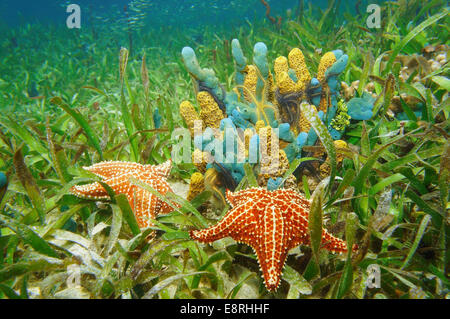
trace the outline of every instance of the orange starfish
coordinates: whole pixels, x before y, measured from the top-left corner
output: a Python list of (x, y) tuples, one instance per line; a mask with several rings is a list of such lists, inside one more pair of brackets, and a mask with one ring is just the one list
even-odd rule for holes
[[(219, 223), (207, 229), (191, 231), (190, 237), (204, 243), (209, 243), (220, 239), (229, 236), (235, 240), (251, 246), (256, 253), (266, 287), (270, 291), (277, 289), (279, 285), (282, 271), (289, 250), (301, 244), (309, 245), (308, 217), (310, 206), (310, 202), (295, 190), (283, 189), (272, 191), (260, 188), (251, 188), (233, 193), (227, 190), (227, 200), (232, 208)], [(342, 240), (334, 237), (324, 229), (322, 235), (323, 248), (333, 252), (343, 253), (347, 251), (347, 244)]]
[[(82, 167), (87, 170), (102, 178), (102, 181), (112, 188), (116, 194), (125, 194), (141, 228), (152, 226), (150, 220), (155, 218), (158, 214), (165, 214), (173, 210), (173, 208), (153, 194), (139, 186), (133, 185), (129, 180), (131, 176), (142, 182), (146, 183), (161, 194), (165, 195), (168, 191), (172, 191), (166, 179), (172, 167), (171, 159), (164, 163), (159, 165), (144, 165), (132, 162), (112, 161), (101, 162), (88, 167)], [(73, 194), (79, 197), (96, 200), (102, 200), (109, 199), (107, 192), (100, 183), (96, 182), (90, 184), (75, 186), (70, 189)], [(173, 203), (174, 206), (179, 207), (177, 204)]]

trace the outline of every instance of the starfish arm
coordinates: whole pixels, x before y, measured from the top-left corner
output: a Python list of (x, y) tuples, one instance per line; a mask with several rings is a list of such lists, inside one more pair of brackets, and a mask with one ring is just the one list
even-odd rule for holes
[[(296, 196), (289, 196), (285, 198), (278, 196), (273, 199), (274, 203), (284, 212), (284, 219), (285, 219), (287, 228), (290, 230), (288, 241), (289, 249), (294, 248), (300, 244), (309, 245), (308, 215), (309, 211), (309, 206), (307, 206), (307, 202), (303, 201), (298, 195)], [(290, 194), (291, 190), (286, 190), (286, 193)]]
[(215, 225), (205, 229), (199, 230), (195, 230), (190, 232), (190, 236), (194, 239), (204, 243), (209, 243), (223, 238), (229, 236), (238, 241), (243, 241), (245, 236), (241, 235), (240, 227), (250, 224), (249, 220), (250, 216), (245, 209), (232, 209), (226, 214), (224, 218)]
[(132, 200), (134, 204), (134, 213), (140, 228), (148, 227), (153, 225), (151, 220), (155, 218), (160, 208), (159, 201), (157, 197), (148, 191), (142, 188), (136, 186), (134, 189)]
[(143, 166), (139, 163), (119, 161), (102, 161), (104, 162), (97, 163), (91, 166), (82, 168), (104, 179), (108, 179), (131, 171), (141, 170)]
[(252, 199), (253, 198), (257, 198), (261, 196), (267, 191), (261, 188), (250, 188), (248, 189), (243, 190), (236, 192), (232, 192), (228, 190), (226, 192), (226, 197), (227, 201), (230, 205), (232, 207), (238, 206), (243, 204), (247, 201)]
[(290, 189), (284, 190), (286, 189), (280, 189), (273, 192), (274, 198), (274, 202), (278, 205), (285, 207), (285, 211), (292, 211), (296, 214), (300, 216), (296, 217), (297, 218), (302, 219), (306, 217), (307, 218), (309, 214), (310, 208), (310, 201), (303, 197), (298, 195), (300, 194)]
[(170, 159), (165, 162), (159, 165), (145, 165), (144, 168), (147, 172), (150, 172), (156, 174), (160, 177), (166, 178), (169, 174), (172, 168), (172, 163), (171, 159)]
[[(170, 186), (164, 178), (158, 175), (154, 172), (144, 172), (140, 178), (141, 181), (147, 184), (151, 187), (156, 191), (162, 195), (166, 195), (169, 192), (173, 192)], [(181, 206), (173, 201), (171, 206), (163, 200), (157, 198), (158, 204), (158, 211), (155, 212), (155, 215), (162, 214), (166, 214), (174, 210), (173, 206), (177, 208)]]
[[(322, 248), (334, 253), (346, 253), (347, 251), (347, 245), (345, 241), (334, 236), (330, 234), (327, 230), (323, 229), (322, 234), (321, 248)], [(310, 246), (310, 239), (309, 235), (307, 235), (301, 239), (299, 243)], [(353, 247), (353, 251), (357, 250), (358, 246), (355, 244)]]
[(347, 252), (347, 247), (346, 242), (340, 239), (335, 237), (329, 233), (324, 229), (323, 228), (322, 235), (322, 248), (324, 248), (334, 253), (343, 253)]
[(173, 202), (170, 203), (173, 205), (169, 205), (167, 202), (160, 200), (159, 199), (160, 203), (160, 209), (159, 214), (166, 214), (171, 212), (177, 208), (181, 207), (182, 206), (177, 203)]
[(124, 174), (114, 176), (103, 181), (106, 184), (117, 194), (123, 194), (127, 195), (128, 199), (133, 198), (133, 191), (134, 185), (130, 184), (129, 178), (133, 176), (136, 176), (137, 172), (133, 171), (129, 171), (131, 172), (123, 173)]
[(299, 245), (310, 245), (309, 231), (308, 228), (307, 220), (302, 220), (299, 222), (294, 223), (293, 222), (291, 239), (289, 241), (290, 247), (293, 248)]
[(259, 233), (258, 244), (256, 247), (256, 251), (258, 259), (263, 275), (266, 288), (270, 291), (277, 289), (280, 283), (282, 271), (289, 249), (288, 240), (291, 238), (289, 229), (285, 223), (281, 210), (276, 206), (268, 206), (264, 213), (264, 218), (262, 218), (258, 224), (260, 230), (257, 232)]
[[(104, 188), (99, 182), (90, 183), (90, 184), (74, 186), (70, 190), (73, 194), (79, 197), (95, 200), (109, 199), (109, 195)], [(109, 186), (117, 194), (125, 194), (130, 203), (130, 204), (133, 209), (133, 204), (132, 200), (133, 196), (132, 191), (132, 186), (128, 180), (130, 176), (129, 172), (121, 175), (115, 176), (111, 178), (102, 181)]]
[(109, 199), (109, 197), (106, 191), (100, 183), (96, 182), (88, 184), (73, 186), (70, 190), (71, 193), (78, 197), (88, 199), (94, 200), (98, 200)]
[[(343, 240), (333, 236), (324, 229), (323, 228), (322, 237), (322, 247), (334, 253), (346, 253), (348, 248), (346, 243), (347, 242)], [(352, 250), (355, 251), (359, 248), (358, 247), (355, 243)]]

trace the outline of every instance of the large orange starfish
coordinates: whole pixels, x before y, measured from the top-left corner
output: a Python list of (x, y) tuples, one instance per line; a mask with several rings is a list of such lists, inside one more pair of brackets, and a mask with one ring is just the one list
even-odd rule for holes
[[(256, 253), (266, 287), (270, 291), (277, 289), (279, 285), (282, 271), (289, 250), (300, 244), (309, 244), (308, 217), (310, 206), (310, 202), (295, 190), (283, 189), (272, 191), (260, 188), (251, 188), (233, 193), (227, 190), (227, 200), (232, 208), (218, 224), (202, 230), (196, 230), (189, 232), (192, 238), (204, 243), (208, 243), (229, 236), (235, 240), (251, 246)], [(330, 251), (341, 253), (347, 251), (347, 245), (343, 240), (336, 238), (323, 229), (322, 236), (322, 247)]]
[[(165, 195), (168, 191), (172, 191), (166, 179), (172, 167), (171, 159), (160, 165), (144, 165), (132, 162), (112, 161), (108, 161), (97, 163), (89, 167), (82, 167), (100, 177), (116, 194), (125, 194), (136, 217), (138, 223), (141, 228), (152, 226), (151, 219), (154, 219), (157, 215), (167, 213), (173, 210), (173, 208), (153, 194), (139, 186), (133, 185), (129, 180), (131, 176), (142, 182), (146, 183), (161, 194)], [(96, 200), (100, 200), (109, 199), (108, 194), (100, 183), (96, 182), (90, 184), (75, 186), (70, 189), (73, 194), (79, 197)], [(175, 203), (172, 205), (179, 207)]]

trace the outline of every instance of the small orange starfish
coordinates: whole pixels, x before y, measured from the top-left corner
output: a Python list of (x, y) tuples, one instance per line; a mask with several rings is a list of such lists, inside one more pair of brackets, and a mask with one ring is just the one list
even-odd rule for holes
[[(172, 191), (166, 179), (172, 167), (171, 159), (160, 165), (144, 165), (132, 162), (112, 161), (108, 161), (97, 163), (89, 167), (82, 167), (87, 170), (102, 178), (102, 181), (112, 188), (116, 194), (125, 194), (141, 228), (152, 226), (150, 220), (155, 218), (158, 214), (165, 214), (173, 210), (173, 208), (153, 194), (146, 190), (130, 183), (129, 178), (133, 177), (142, 182), (146, 183), (161, 194), (165, 195), (168, 191)], [(107, 192), (100, 183), (96, 182), (90, 184), (75, 186), (69, 190), (78, 197), (96, 200), (102, 200), (109, 199)], [(176, 203), (172, 203), (175, 207), (179, 207)]]
[[(207, 229), (191, 231), (190, 237), (204, 243), (209, 243), (220, 239), (229, 236), (235, 240), (251, 246), (256, 253), (266, 287), (271, 292), (279, 287), (282, 270), (289, 250), (300, 244), (309, 245), (308, 217), (310, 206), (310, 202), (296, 191), (285, 189), (270, 191), (260, 188), (251, 188), (233, 193), (227, 190), (227, 200), (232, 208), (219, 223)], [(347, 251), (347, 245), (343, 240), (336, 238), (323, 229), (322, 238), (323, 248), (333, 252), (343, 253)]]

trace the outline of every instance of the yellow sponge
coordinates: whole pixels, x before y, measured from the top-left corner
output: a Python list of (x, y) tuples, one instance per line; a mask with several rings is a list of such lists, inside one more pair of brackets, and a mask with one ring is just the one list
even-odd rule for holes
[(330, 67), (336, 62), (336, 58), (333, 52), (327, 52), (321, 59), (319, 65), (317, 79), (321, 82), (323, 82), (325, 79), (325, 74), (326, 70)]
[(297, 85), (296, 91), (305, 91), (307, 84), (311, 81), (311, 76), (307, 68), (304, 56), (302, 52), (299, 48), (295, 48), (290, 51), (288, 56), (289, 64), (291, 68), (295, 71), (298, 80)]
[(191, 177), (190, 181), (189, 190), (187, 197), (187, 200), (190, 201), (205, 190), (204, 178), (202, 174), (198, 172), (195, 172)]
[(202, 91), (197, 94), (197, 100), (200, 106), (201, 111), (200, 112), (200, 117), (204, 122), (206, 127), (215, 128), (219, 128), (220, 122), (224, 117), (223, 113), (214, 99), (211, 94), (205, 91)]
[(180, 105), (179, 110), (181, 115), (189, 129), (191, 133), (191, 135), (193, 135), (194, 123), (194, 121), (199, 120), (200, 120), (200, 118), (197, 113), (197, 112), (191, 102), (187, 101), (183, 101)]
[(254, 97), (256, 93), (256, 87), (258, 78), (257, 71), (256, 67), (253, 65), (249, 65), (245, 68), (247, 69), (247, 74), (244, 80), (244, 86), (247, 90), (244, 90), (244, 95), (245, 99), (249, 102), (253, 102), (253, 101), (250, 94), (252, 94)]
[(345, 157), (342, 151), (339, 150), (342, 149), (348, 149), (348, 145), (345, 141), (341, 140), (338, 140), (334, 141), (335, 148), (337, 149), (336, 154), (336, 158), (338, 163), (341, 163)]

